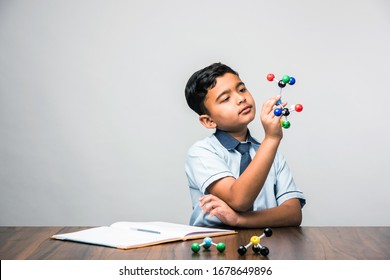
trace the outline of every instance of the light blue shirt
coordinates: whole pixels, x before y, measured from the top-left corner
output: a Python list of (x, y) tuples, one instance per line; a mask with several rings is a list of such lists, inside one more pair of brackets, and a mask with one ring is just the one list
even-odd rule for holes
[[(225, 225), (215, 217), (210, 218), (208, 213), (202, 215), (202, 209), (199, 205), (199, 198), (207, 193), (207, 187), (214, 182), (222, 178), (230, 176), (238, 179), (239, 174), (241, 155), (235, 148), (240, 142), (225, 132), (217, 129), (214, 134), (202, 140), (195, 143), (188, 151), (185, 165), (185, 171), (187, 176), (193, 207), (193, 212), (190, 219), (190, 225), (210, 227), (224, 227)], [(305, 203), (305, 198), (302, 192), (298, 188), (295, 183), (289, 168), (283, 155), (277, 152), (264, 186), (254, 202), (253, 207), (253, 211), (276, 207), (285, 201), (292, 198), (296, 198), (300, 199), (302, 208)], [(248, 133), (247, 142), (251, 142), (250, 154), (252, 158), (254, 157), (260, 145), (261, 144)]]

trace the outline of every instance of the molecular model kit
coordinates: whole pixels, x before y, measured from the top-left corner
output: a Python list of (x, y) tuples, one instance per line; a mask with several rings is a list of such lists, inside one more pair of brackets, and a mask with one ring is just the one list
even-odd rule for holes
[[(280, 119), (281, 126), (286, 129), (288, 129), (291, 125), (287, 118), (290, 114), (293, 111), (300, 112), (303, 110), (303, 106), (301, 104), (291, 105), (290, 109), (286, 107), (281, 106), (274, 109), (274, 112), (275, 116), (279, 116), (283, 115), (284, 119)], [(287, 85), (294, 85), (296, 81), (295, 78), (288, 75), (284, 75), (279, 81), (278, 79), (278, 85), (280, 89), (280, 95), (282, 95), (282, 91), (286, 86)], [(271, 82), (275, 81), (275, 75), (271, 73), (266, 76), (267, 80)], [(275, 104), (278, 106), (282, 104), (282, 100), (281, 99)]]
[(198, 253), (203, 245), (203, 248), (208, 249), (213, 245), (216, 246), (217, 250), (221, 253), (225, 251), (226, 247), (226, 245), (222, 242), (217, 243), (219, 244), (214, 243), (210, 237), (206, 237), (201, 244), (197, 243), (193, 243), (191, 247), (191, 248), (194, 253)]
[[(264, 236), (269, 237), (273, 234), (271, 228), (265, 228), (263, 234), (259, 236), (252, 236), (249, 243), (248, 244), (244, 246), (245, 245), (240, 246), (237, 251), (240, 255), (242, 255), (246, 254), (248, 248), (252, 245), (252, 249), (255, 254), (259, 254), (263, 256), (267, 256), (269, 253), (269, 249), (266, 247), (260, 244), (261, 240)], [(207, 250), (213, 245), (215, 246), (220, 253), (224, 252), (226, 248), (226, 245), (222, 242), (217, 243), (217, 244), (212, 241), (212, 238), (208, 237), (206, 237), (201, 244), (197, 243), (196, 242), (191, 245), (191, 249), (194, 253), (198, 253), (202, 247)]]
[(265, 228), (263, 234), (259, 236), (252, 236), (249, 243), (247, 245), (243, 246), (243, 245), (238, 248), (238, 250), (237, 250), (240, 255), (242, 255), (246, 254), (248, 248), (252, 245), (252, 249), (254, 253), (264, 255), (262, 256), (267, 256), (269, 253), (269, 249), (265, 246), (263, 246), (260, 244), (261, 240), (264, 236), (269, 237), (272, 235), (272, 231), (271, 228)]

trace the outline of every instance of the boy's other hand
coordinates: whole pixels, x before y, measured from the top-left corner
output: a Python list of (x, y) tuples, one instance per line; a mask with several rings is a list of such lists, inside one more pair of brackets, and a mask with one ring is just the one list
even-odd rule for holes
[(211, 194), (207, 194), (209, 195), (202, 196), (199, 200), (199, 204), (200, 206), (203, 210), (203, 214), (209, 213), (210, 218), (211, 217), (215, 216), (223, 223), (230, 226), (237, 226), (239, 218), (239, 214), (236, 212), (231, 208), (222, 200), (215, 196)]
[[(281, 140), (283, 136), (283, 132), (280, 123), (281, 116), (275, 116), (274, 111), (277, 101), (280, 100), (281, 96), (277, 96), (275, 97), (270, 99), (266, 101), (263, 105), (260, 117), (263, 126), (265, 131), (265, 135), (266, 139), (267, 137), (272, 139)], [(284, 106), (288, 103), (284, 102), (280, 106)]]

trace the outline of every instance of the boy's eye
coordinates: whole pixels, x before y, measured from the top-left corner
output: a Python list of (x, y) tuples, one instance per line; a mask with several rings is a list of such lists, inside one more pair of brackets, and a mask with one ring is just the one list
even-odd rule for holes
[(230, 96), (228, 96), (224, 98), (223, 101), (223, 102), (227, 102), (229, 100)]
[(248, 90), (244, 87), (240, 89), (239, 92), (242, 93), (246, 92)]

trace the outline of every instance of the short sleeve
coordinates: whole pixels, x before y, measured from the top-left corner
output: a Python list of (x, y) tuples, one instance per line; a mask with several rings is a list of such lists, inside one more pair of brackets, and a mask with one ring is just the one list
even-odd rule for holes
[(209, 185), (218, 180), (225, 177), (233, 175), (226, 161), (223, 154), (218, 153), (216, 149), (210, 146), (202, 145), (200, 142), (195, 144), (189, 149), (186, 160), (185, 167), (186, 174), (191, 188), (195, 188), (199, 189), (204, 194)]
[(284, 156), (278, 152), (276, 160), (277, 170), (276, 169), (277, 174), (276, 179), (277, 177), (275, 188), (275, 196), (278, 205), (280, 205), (287, 200), (293, 198), (298, 198), (300, 201), (302, 207), (305, 205), (306, 201), (302, 191), (296, 185), (289, 167)]

